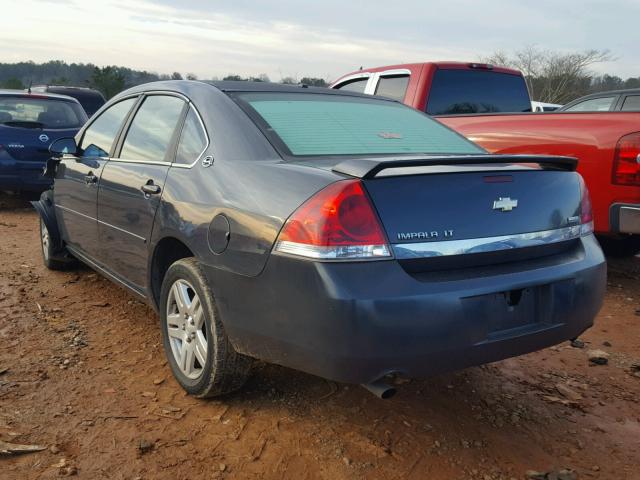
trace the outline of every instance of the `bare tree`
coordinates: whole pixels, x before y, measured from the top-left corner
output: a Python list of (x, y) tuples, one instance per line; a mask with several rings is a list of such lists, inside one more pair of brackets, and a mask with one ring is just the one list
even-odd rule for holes
[(539, 49), (533, 45), (514, 52), (510, 55), (504, 52), (496, 52), (484, 61), (494, 64), (515, 68), (523, 72), (532, 98), (539, 101), (554, 103), (565, 103), (579, 96), (589, 92), (593, 75), (589, 68), (598, 63), (609, 61), (614, 59), (608, 50), (587, 50), (575, 53), (568, 53)]

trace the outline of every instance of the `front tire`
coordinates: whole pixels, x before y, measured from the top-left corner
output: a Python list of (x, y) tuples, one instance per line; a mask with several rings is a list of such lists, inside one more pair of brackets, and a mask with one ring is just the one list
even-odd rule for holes
[(40, 228), (41, 250), (44, 265), (49, 269), (57, 271), (68, 270), (74, 266), (74, 260), (65, 249), (61, 251), (56, 250), (55, 246), (48, 229), (41, 216), (40, 219)]
[(248, 376), (253, 360), (236, 352), (226, 336), (214, 298), (200, 265), (195, 258), (186, 258), (178, 261), (171, 265), (164, 278), (161, 291), (160, 314), (164, 348), (172, 373), (180, 385), (190, 394), (200, 398), (224, 395), (242, 387)]

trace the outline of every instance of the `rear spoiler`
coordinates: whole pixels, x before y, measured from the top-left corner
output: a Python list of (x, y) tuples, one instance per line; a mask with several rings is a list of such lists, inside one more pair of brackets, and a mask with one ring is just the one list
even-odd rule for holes
[(429, 166), (466, 165), (511, 164), (539, 164), (542, 168), (567, 171), (575, 171), (578, 163), (577, 159), (572, 157), (536, 155), (500, 155), (484, 154), (482, 155), (454, 155), (404, 159), (400, 158), (395, 159), (381, 158), (349, 159), (334, 166), (331, 171), (338, 173), (362, 179), (373, 179), (380, 171), (397, 168)]

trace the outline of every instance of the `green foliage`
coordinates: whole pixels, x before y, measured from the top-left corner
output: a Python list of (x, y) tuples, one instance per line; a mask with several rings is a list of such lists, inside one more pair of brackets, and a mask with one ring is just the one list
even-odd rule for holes
[[(106, 75), (101, 71), (105, 69), (90, 63), (86, 64), (80, 63), (68, 63), (61, 61), (51, 61), (39, 64), (29, 61), (30, 62), (7, 63), (0, 63), (0, 85), (6, 88), (6, 82), (12, 79), (20, 81), (23, 88), (29, 85), (52, 85), (93, 86), (96, 69), (100, 70), (98, 81), (107, 81), (98, 88), (107, 95), (113, 95), (118, 93), (117, 88), (124, 89), (140, 84), (159, 80), (161, 75), (144, 71), (134, 70), (123, 67), (109, 67), (112, 73)], [(115, 77), (122, 78), (125, 82), (113, 81)], [(102, 91), (107, 86), (108, 92)]]
[(119, 67), (111, 66), (101, 68), (99, 67), (95, 67), (90, 82), (91, 87), (98, 90), (108, 99), (112, 97), (124, 89), (125, 85), (125, 77)]
[(321, 87), (327, 87), (328, 83), (322, 78), (310, 77), (303, 77), (300, 81), (301, 84), (312, 86)]
[(14, 77), (11, 77), (1, 82), (0, 83), (0, 88), (13, 89), (23, 89), (26, 87), (25, 86), (22, 82), (22, 81)]
[(235, 74), (231, 74), (224, 77), (223, 76), (223, 81), (246, 81), (249, 79), (244, 78), (239, 75)]
[(182, 75), (178, 72), (173, 72), (171, 76), (171, 80), (181, 80), (183, 79)]

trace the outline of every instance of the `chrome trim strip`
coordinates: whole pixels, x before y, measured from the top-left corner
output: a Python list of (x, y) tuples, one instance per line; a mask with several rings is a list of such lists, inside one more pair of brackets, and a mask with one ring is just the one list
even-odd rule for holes
[(381, 259), (390, 258), (391, 256), (387, 245), (365, 245), (343, 246), (321, 246), (311, 245), (288, 241), (278, 240), (273, 251), (312, 259), (331, 260), (354, 260)]
[(54, 208), (55, 207), (67, 212), (72, 213), (85, 218), (92, 221), (96, 221), (96, 219), (80, 212), (58, 204), (54, 204)]
[(116, 226), (89, 216), (80, 212), (74, 210), (60, 205), (56, 205), (54, 206), (70, 213), (75, 214), (92, 221), (97, 222), (97, 223), (117, 230), (132, 236), (146, 243), (146, 238), (143, 237), (128, 231)]
[(482, 238), (414, 243), (396, 244), (392, 246), (395, 257), (400, 260), (470, 254), (491, 252), (514, 249), (546, 245), (579, 238), (581, 234), (581, 225), (575, 225), (558, 229), (526, 233)]
[(134, 237), (140, 240), (144, 243), (146, 243), (146, 238), (143, 237), (116, 226), (100, 220), (98, 220), (98, 223), (105, 226), (109, 227)]

